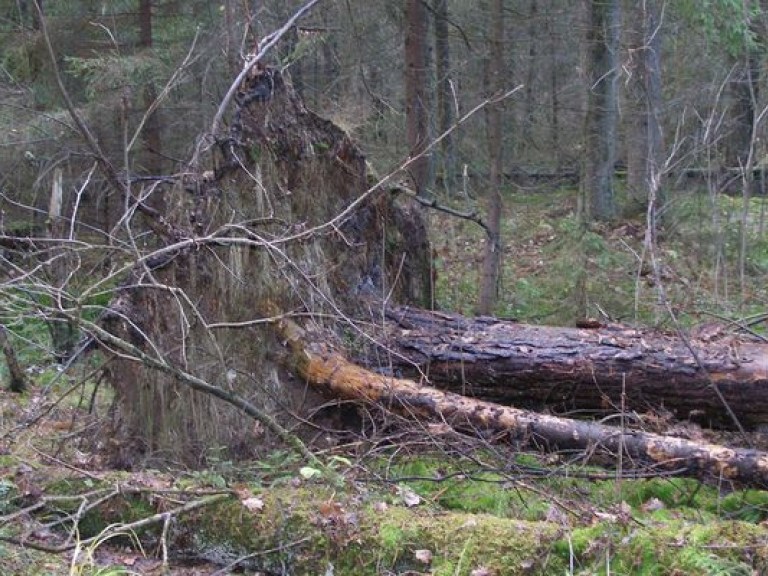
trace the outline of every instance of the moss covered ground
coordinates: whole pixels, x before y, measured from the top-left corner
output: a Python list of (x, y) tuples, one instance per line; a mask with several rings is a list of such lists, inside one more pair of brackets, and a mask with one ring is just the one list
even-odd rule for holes
[[(400, 427), (402, 423), (385, 422), (379, 436), (334, 441), (317, 453), (346, 478), (343, 488), (329, 483), (294, 455), (277, 449), (257, 461), (236, 462), (210, 457), (207, 470), (185, 470), (167, 462), (163, 468), (119, 473), (110, 465), (110, 391), (96, 382), (98, 358), (64, 375), (40, 357), (47, 337), (43, 326), (30, 323), (18, 329), (17, 348), (34, 384), (23, 396), (0, 391), (2, 437), (0, 459), (0, 573), (24, 575), (202, 574), (465, 575), (565, 574), (730, 575), (768, 573), (768, 492), (715, 481), (707, 484), (686, 478), (623, 478), (621, 471), (588, 467), (574, 454), (516, 453), (513, 447), (448, 435), (429, 434), (430, 429)], [(582, 229), (576, 225), (572, 190), (543, 195), (507, 195), (504, 225), (505, 265), (497, 314), (530, 322), (567, 325), (582, 314), (666, 327), (670, 322), (645, 265), (642, 219), (625, 219), (615, 224)], [(685, 329), (716, 316), (728, 320), (764, 313), (768, 307), (768, 245), (759, 226), (764, 200), (753, 200), (745, 276), (739, 278), (738, 235), (734, 227), (742, 208), (737, 199), (717, 198), (718, 222), (712, 219), (712, 199), (684, 194), (670, 206), (659, 248), (665, 290)], [(484, 236), (473, 223), (433, 214), (438, 307), (472, 313)], [(183, 504), (207, 499), (214, 490), (227, 495), (194, 510), (178, 511)], [(65, 543), (75, 546), (57, 555), (37, 550), (34, 545)], [(166, 512), (174, 521), (137, 526), (135, 522)], [(758, 432), (754, 443), (766, 445)], [(727, 435), (709, 439), (729, 442)], [(764, 335), (764, 323), (753, 328)]]
[[(223, 479), (231, 493), (220, 500), (187, 513), (178, 514), (164, 535), (161, 524), (106, 534), (102, 531), (168, 510), (179, 501), (200, 498), (210, 486), (201, 475), (191, 482), (189, 476), (149, 470), (135, 475), (101, 472), (99, 481), (74, 472), (53, 471), (48, 482), (45, 468), (38, 464), (34, 473), (47, 497), (84, 494), (83, 502), (98, 492), (122, 484), (126, 494), (104, 502), (83, 517), (75, 537), (83, 541), (102, 532), (104, 539), (84, 546), (77, 563), (70, 565), (71, 552), (59, 555), (43, 554), (16, 544), (0, 543), (0, 571), (11, 574), (54, 574), (151, 573), (135, 570), (143, 566), (156, 566), (163, 541), (170, 551), (169, 573), (325, 574), (348, 575), (411, 574), (457, 575), (574, 574), (760, 574), (768, 572), (768, 497), (764, 491), (726, 489), (683, 478), (609, 479), (603, 469), (548, 467), (544, 457), (530, 454), (511, 458), (500, 468), (499, 454), (477, 452), (470, 458), (438, 452), (398, 453), (394, 451), (367, 459), (364, 471), (357, 465), (342, 470), (347, 480), (344, 488), (328, 485), (320, 478), (306, 479), (298, 466), (274, 476)], [(3, 537), (37, 524), (34, 542), (59, 541), (70, 525), (59, 526), (55, 536), (40, 534), (42, 521), (77, 507), (77, 499), (65, 504), (48, 505), (25, 519), (3, 524)], [(17, 483), (18, 468), (5, 461), (2, 500), (3, 519), (28, 502)], [(530, 477), (535, 468), (548, 476)]]

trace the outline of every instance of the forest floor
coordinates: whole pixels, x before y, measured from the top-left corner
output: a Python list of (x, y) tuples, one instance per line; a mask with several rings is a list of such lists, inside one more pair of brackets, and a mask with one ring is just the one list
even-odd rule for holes
[[(376, 432), (329, 431), (315, 448), (320, 458), (346, 479), (338, 486), (285, 450), (273, 451), (257, 461), (239, 462), (211, 459), (203, 471), (174, 466), (130, 472), (114, 470), (110, 465), (111, 392), (96, 381), (97, 358), (63, 375), (32, 346), (18, 346), (33, 385), (23, 396), (0, 390), (0, 573), (21, 575), (214, 574), (415, 574), (495, 576), (522, 574), (768, 574), (768, 491), (744, 490), (725, 481), (703, 483), (690, 479), (657, 476), (628, 460), (609, 470), (586, 464), (584, 453), (521, 453), (512, 446), (466, 437), (440, 425), (420, 425), (375, 414)], [(535, 323), (566, 325), (585, 315), (670, 328), (669, 308), (687, 330), (709, 322), (749, 318), (768, 310), (768, 239), (757, 223), (750, 232), (746, 274), (738, 274), (740, 201), (721, 197), (718, 222), (712, 222), (710, 198), (689, 196), (674, 202), (657, 255), (670, 308), (659, 304), (659, 290), (643, 255), (643, 218), (581, 232), (576, 225), (570, 192), (507, 197), (504, 230), (505, 264), (498, 315)], [(438, 307), (472, 313), (484, 237), (476, 224), (433, 213)], [(661, 414), (642, 415), (645, 428), (730, 443), (730, 435), (671, 421)], [(765, 204), (757, 200), (749, 208), (752, 223), (764, 218)], [(755, 433), (754, 442), (764, 444), (763, 434)]]
[[(514, 318), (527, 323), (566, 326), (585, 316), (611, 321), (664, 328), (673, 327), (667, 308), (660, 304), (660, 288), (684, 328), (715, 321), (723, 322), (767, 314), (768, 302), (768, 199), (752, 199), (748, 206), (748, 222), (743, 276), (739, 271), (743, 203), (740, 198), (721, 195), (714, 199), (702, 193), (680, 193), (666, 208), (655, 254), (659, 267), (661, 285), (654, 279), (649, 252), (643, 248), (646, 228), (644, 214), (582, 229), (577, 222), (575, 192), (568, 188), (547, 192), (507, 194), (502, 222), (503, 270), (497, 316)], [(433, 245), (436, 258), (436, 307), (469, 314), (473, 313), (485, 235), (477, 224), (432, 211)], [(470, 212), (475, 206), (464, 203), (458, 207)]]

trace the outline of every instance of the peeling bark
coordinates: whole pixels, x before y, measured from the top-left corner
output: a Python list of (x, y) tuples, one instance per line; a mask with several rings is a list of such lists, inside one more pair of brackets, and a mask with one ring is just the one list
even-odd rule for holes
[(438, 390), (411, 380), (384, 376), (360, 367), (325, 345), (308, 342), (306, 334), (295, 322), (284, 319), (276, 322), (276, 329), (291, 352), (288, 362), (293, 370), (315, 388), (335, 397), (373, 403), (409, 416), (440, 420), (460, 429), (478, 434), (489, 435), (548, 451), (567, 450), (587, 450), (596, 457), (616, 458), (621, 452), (627, 458), (650, 465), (661, 473), (666, 471), (693, 476), (702, 479), (724, 479), (757, 486), (768, 486), (768, 454), (756, 450), (738, 449), (636, 431), (624, 431), (610, 426), (534, 413)]
[(318, 390), (336, 397), (373, 403), (411, 416), (438, 419), (462, 430), (468, 430), (478, 434), (495, 434), (514, 442), (548, 451), (565, 450), (589, 450), (596, 456), (615, 458), (620, 453), (636, 461), (652, 465), (658, 472), (671, 471), (704, 479), (726, 479), (759, 486), (768, 485), (768, 454), (754, 450), (739, 449), (637, 431), (623, 431), (610, 426), (534, 413), (442, 391), (407, 379), (387, 377), (365, 369), (351, 362), (325, 345), (309, 342), (304, 331), (291, 320), (284, 319), (276, 322), (276, 329), (291, 351), (290, 364), (294, 371)]
[(562, 328), (527, 325), (488, 317), (471, 319), (457, 315), (403, 308), (389, 309), (388, 316), (395, 326), (392, 333), (393, 344), (415, 367), (401, 360), (397, 367), (407, 375), (424, 372), (435, 385), (450, 391), (526, 408), (548, 407), (557, 411), (585, 410), (612, 413), (620, 411), (623, 393), (625, 410), (644, 412), (651, 410), (667, 410), (680, 419), (692, 419), (709, 425), (734, 426), (713, 385), (717, 387), (743, 426), (753, 428), (768, 423), (768, 346), (735, 336), (716, 338), (709, 341), (694, 338), (691, 342), (696, 358), (680, 338), (660, 333), (625, 327), (605, 327), (597, 329)]

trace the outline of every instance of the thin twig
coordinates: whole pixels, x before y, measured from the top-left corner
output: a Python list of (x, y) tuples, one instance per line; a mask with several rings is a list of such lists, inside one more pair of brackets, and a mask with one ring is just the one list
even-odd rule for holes
[(115, 524), (102, 531), (99, 535), (88, 538), (75, 543), (52, 546), (13, 536), (0, 535), (0, 540), (15, 545), (51, 553), (62, 553), (80, 547), (87, 546), (108, 537), (121, 533), (135, 531), (161, 522), (165, 522), (167, 517), (176, 517), (192, 511), (231, 498), (231, 493), (214, 495), (198, 500), (186, 503), (167, 512), (158, 513), (140, 520), (126, 524)]
[(447, 206), (440, 204), (436, 198), (427, 198), (420, 196), (413, 190), (401, 184), (391, 190), (394, 192), (403, 192), (410, 198), (425, 207), (448, 214), (452, 216), (474, 222), (480, 226), (486, 233), (489, 238), (492, 238), (492, 233), (488, 226), (479, 214), (475, 211), (467, 212), (463, 212)]
[(251, 559), (285, 550), (294, 547), (298, 546), (311, 540), (311, 537), (306, 537), (299, 540), (285, 544), (269, 549), (260, 551), (240, 557), (224, 567), (211, 574), (211, 576), (223, 576), (231, 573), (231, 570), (246, 561)]
[(89, 331), (95, 338), (111, 347), (124, 358), (135, 361), (176, 378), (182, 384), (215, 397), (235, 407), (262, 424), (284, 442), (314, 466), (323, 471), (330, 480), (337, 484), (344, 484), (343, 477), (337, 472), (320, 461), (314, 453), (296, 436), (292, 434), (277, 422), (271, 415), (239, 395), (212, 384), (179, 368), (173, 366), (160, 356), (151, 356), (132, 344), (118, 337), (95, 323), (83, 321), (83, 328)]

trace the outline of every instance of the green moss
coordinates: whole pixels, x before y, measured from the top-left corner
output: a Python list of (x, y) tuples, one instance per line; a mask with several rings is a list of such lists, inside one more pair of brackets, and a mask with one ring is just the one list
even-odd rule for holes
[(406, 460), (390, 469), (389, 473), (394, 477), (406, 479), (406, 484), (421, 496), (447, 510), (475, 513), (486, 513), (508, 518), (513, 512), (536, 508), (535, 515), (525, 515), (526, 519), (538, 519), (538, 514), (548, 506), (537, 506), (540, 502), (534, 494), (522, 501), (518, 495), (507, 486), (502, 476), (496, 473), (481, 472), (461, 474), (461, 469), (457, 464), (426, 456)]
[(577, 557), (582, 556), (587, 550), (591, 544), (602, 536), (607, 528), (603, 523), (581, 528), (577, 528), (571, 531), (564, 537), (560, 539), (554, 544), (553, 551), (565, 559), (569, 559), (573, 555)]
[(647, 479), (622, 482), (620, 490), (617, 497), (615, 481), (607, 481), (599, 483), (600, 489), (614, 502), (626, 501), (630, 506), (639, 507), (653, 499), (660, 500), (667, 508), (688, 507), (699, 507), (703, 505), (703, 501), (708, 498), (717, 498), (714, 489), (703, 487), (697, 480), (682, 478), (651, 478)]
[(8, 514), (18, 509), (19, 505), (18, 499), (19, 495), (16, 485), (11, 481), (7, 479), (0, 479), (0, 514)]
[[(235, 500), (222, 503), (180, 520), (195, 539), (196, 550), (226, 550), (233, 558), (260, 550), (277, 550), (260, 559), (260, 569), (267, 570), (288, 566), (292, 573), (323, 573), (331, 563), (337, 575), (373, 575), (385, 572), (423, 571), (427, 568), (413, 553), (420, 549), (430, 550), (433, 556), (431, 567), (432, 573), (467, 575), (480, 564), (501, 574), (522, 574), (526, 558), (547, 556), (551, 541), (556, 539), (558, 527), (545, 523), (528, 523), (485, 515), (445, 512), (430, 513), (425, 508), (411, 509), (399, 506), (377, 507), (370, 505), (357, 508), (330, 492), (287, 488), (269, 490), (264, 495), (264, 511), (255, 514), (246, 510)], [(280, 546), (286, 542), (299, 543), (292, 547)]]
[(405, 536), (404, 532), (400, 527), (392, 525), (383, 525), (380, 530), (379, 535), (381, 543), (383, 549), (388, 550), (397, 550), (402, 547)]
[[(474, 462), (424, 454), (381, 460), (390, 483), (338, 490), (319, 483), (275, 483), (267, 487), (251, 487), (263, 501), (263, 510), (249, 510), (235, 497), (177, 517), (169, 547), (218, 557), (225, 563), (256, 552), (253, 570), (322, 575), (332, 566), (336, 576), (361, 576), (412, 571), (440, 575), (469, 575), (481, 566), (497, 574), (563, 574), (573, 565), (575, 574), (631, 574), (648, 575), (685, 574), (748, 574), (747, 570), (768, 573), (768, 551), (765, 528), (757, 523), (764, 517), (768, 493), (755, 490), (720, 496), (715, 489), (687, 479), (654, 479), (617, 482), (558, 477), (538, 480), (534, 491), (524, 489), (497, 472), (477, 471)], [(81, 538), (97, 534), (108, 524), (126, 523), (152, 515), (156, 510), (145, 497), (121, 495), (85, 517), (80, 526)], [(98, 487), (90, 480), (61, 479), (46, 487), (46, 493), (68, 495), (88, 492)], [(592, 516), (567, 515), (557, 523), (545, 522), (554, 504), (547, 494), (567, 504), (576, 496), (575, 510), (592, 511)], [(406, 508), (399, 492), (406, 487), (422, 496), (420, 505)], [(428, 550), (433, 557), (428, 566), (416, 556), (416, 550)], [(79, 501), (64, 501), (59, 511), (78, 506)], [(159, 526), (142, 535), (155, 542)], [(528, 465), (539, 465), (535, 455), (521, 458)], [(646, 511), (647, 504), (654, 499), (663, 504)]]
[(768, 519), (768, 491), (747, 490), (745, 491), (735, 492), (726, 496), (719, 501), (717, 506), (718, 511), (725, 517), (756, 523)]
[(768, 549), (765, 544), (765, 530), (750, 524), (735, 522), (708, 522), (703, 525), (668, 517), (662, 522), (650, 521), (618, 523), (614, 522), (602, 522), (593, 526), (573, 530), (568, 536), (556, 543), (554, 550), (564, 560), (573, 560), (576, 565), (593, 573), (619, 573), (645, 575), (682, 574), (721, 575), (732, 574), (751, 574), (755, 567), (764, 567), (768, 558)]

